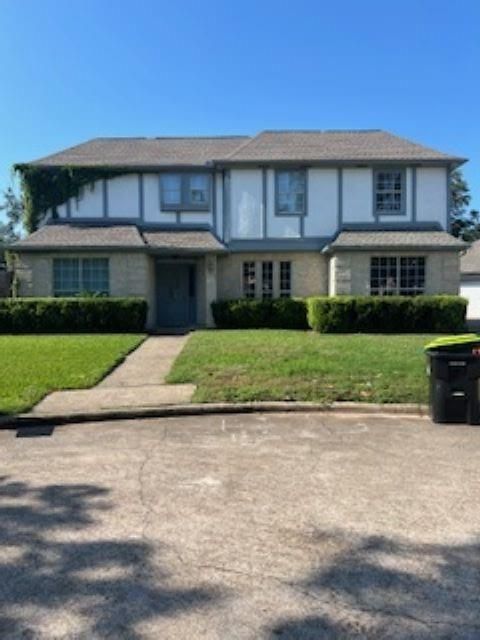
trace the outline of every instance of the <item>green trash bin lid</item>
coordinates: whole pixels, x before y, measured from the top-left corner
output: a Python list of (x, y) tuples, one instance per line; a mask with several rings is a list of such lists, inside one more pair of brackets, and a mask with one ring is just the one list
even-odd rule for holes
[(462, 334), (460, 335), (446, 336), (438, 338), (428, 343), (424, 348), (425, 351), (447, 349), (450, 347), (472, 344), (480, 344), (480, 334)]

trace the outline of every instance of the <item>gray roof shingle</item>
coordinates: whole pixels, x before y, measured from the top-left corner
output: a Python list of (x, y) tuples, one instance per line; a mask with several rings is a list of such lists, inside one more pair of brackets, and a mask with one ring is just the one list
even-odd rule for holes
[(226, 250), (224, 245), (209, 231), (205, 230), (181, 230), (177, 231), (169, 230), (153, 230), (141, 232), (147, 245), (154, 249), (162, 249), (170, 251), (209, 252), (222, 252)]
[(34, 166), (51, 167), (66, 166), (128, 168), (156, 167), (167, 166), (206, 166), (213, 158), (228, 155), (248, 138), (244, 136), (228, 136), (224, 137), (191, 137), (137, 138), (97, 138), (29, 163)]
[(355, 161), (360, 162), (383, 161), (428, 161), (463, 162), (463, 159), (443, 153), (381, 130), (329, 131), (320, 131), (265, 131), (246, 141), (228, 156), (228, 161), (249, 162), (272, 161)]
[(411, 161), (461, 164), (464, 159), (432, 149), (384, 131), (377, 130), (337, 131), (316, 131), (264, 131), (255, 136), (193, 137), (127, 138), (97, 138), (26, 164), (42, 167), (77, 166), (86, 167), (135, 168), (149, 168), (173, 166), (207, 166), (212, 163), (285, 162), (406, 162)]
[(136, 226), (132, 225), (116, 225), (108, 226), (77, 224), (47, 224), (13, 245), (14, 250), (23, 249), (68, 248), (79, 248), (83, 247), (98, 248), (140, 248), (144, 246), (143, 240)]
[(480, 274), (480, 240), (476, 240), (478, 241), (473, 242), (466, 252), (461, 258), (460, 263), (460, 270), (462, 274)]
[(465, 249), (469, 245), (443, 231), (385, 231), (375, 230), (373, 231), (342, 231), (336, 238), (325, 250), (331, 252), (353, 250), (411, 249), (440, 250), (444, 249), (459, 250)]
[(52, 223), (44, 226), (25, 238), (12, 245), (12, 249), (16, 251), (40, 251), (68, 249), (90, 249), (94, 250), (111, 249), (149, 249), (163, 251), (185, 251), (202, 253), (211, 252), (221, 252), (225, 250), (224, 246), (209, 230), (142, 230), (133, 225), (100, 225)]

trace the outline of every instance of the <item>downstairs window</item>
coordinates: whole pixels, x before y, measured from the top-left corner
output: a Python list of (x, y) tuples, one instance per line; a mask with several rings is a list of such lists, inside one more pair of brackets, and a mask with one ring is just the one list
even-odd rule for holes
[(388, 256), (384, 257), (372, 257), (370, 263), (370, 295), (419, 295), (424, 294), (425, 288), (425, 257), (397, 257)]
[(108, 258), (57, 258), (53, 260), (53, 291), (55, 296), (60, 297), (66, 297), (79, 295), (83, 293), (105, 295), (109, 295), (109, 263)]

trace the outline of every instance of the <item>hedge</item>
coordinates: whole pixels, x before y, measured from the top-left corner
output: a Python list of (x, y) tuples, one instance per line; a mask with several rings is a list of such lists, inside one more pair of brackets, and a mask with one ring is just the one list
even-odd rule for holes
[(400, 296), (385, 297), (379, 296), (358, 296), (316, 297), (307, 299), (308, 319), (309, 326), (316, 331), (327, 333), (452, 333), (464, 331), (467, 301), (459, 296), (433, 295), (412, 297)]
[(217, 327), (222, 329), (275, 328), (304, 330), (308, 329), (306, 301), (301, 299), (286, 298), (263, 300), (243, 299), (219, 301), (212, 303), (212, 312)]
[(83, 333), (142, 332), (145, 328), (147, 313), (147, 303), (143, 298), (74, 297), (70, 298), (21, 298), (0, 300), (0, 333)]
[(329, 297), (325, 296), (302, 299), (293, 299), (285, 298), (266, 300), (246, 299), (219, 301), (212, 303), (213, 317), (218, 328), (227, 329), (235, 329), (272, 328), (305, 330), (311, 328), (318, 332), (331, 333), (454, 333), (464, 331), (467, 301), (459, 296), (438, 295), (410, 297), (404, 296), (383, 297), (379, 296), (347, 296)]

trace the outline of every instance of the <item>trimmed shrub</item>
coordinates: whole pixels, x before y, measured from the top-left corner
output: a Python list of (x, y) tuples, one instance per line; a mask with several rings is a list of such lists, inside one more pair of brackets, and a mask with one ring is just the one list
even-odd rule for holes
[(266, 300), (246, 299), (217, 301), (212, 304), (212, 312), (217, 327), (224, 329), (242, 329), (265, 328), (291, 329), (304, 330), (308, 329), (306, 304), (305, 300), (289, 298), (279, 298)]
[(442, 295), (412, 297), (402, 296), (362, 296), (314, 297), (307, 299), (307, 315), (309, 326), (316, 331), (326, 333), (452, 333), (464, 331), (467, 301), (459, 296)]
[(145, 328), (147, 313), (147, 301), (141, 298), (79, 297), (69, 298), (21, 298), (0, 300), (0, 333), (10, 333), (14, 334), (27, 333), (100, 333), (123, 332), (142, 332)]

